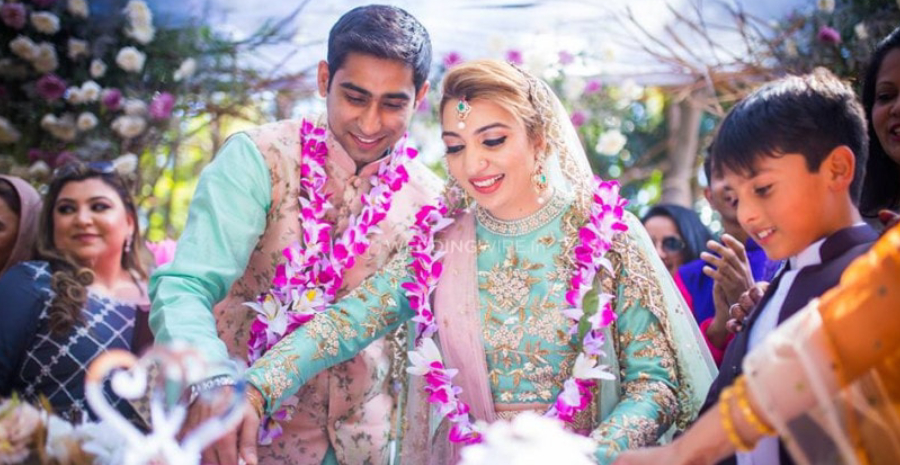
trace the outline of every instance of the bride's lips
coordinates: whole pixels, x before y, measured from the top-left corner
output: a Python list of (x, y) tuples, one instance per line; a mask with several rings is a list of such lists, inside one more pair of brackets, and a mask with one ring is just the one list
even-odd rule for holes
[(370, 137), (365, 137), (351, 133), (351, 136), (359, 148), (366, 150), (371, 150), (376, 148), (381, 142), (384, 138), (384, 136), (369, 138)]
[(505, 176), (504, 174), (495, 174), (497, 175), (486, 176), (475, 178), (470, 178), (469, 182), (478, 193), (485, 194), (489, 194), (495, 192), (501, 185)]

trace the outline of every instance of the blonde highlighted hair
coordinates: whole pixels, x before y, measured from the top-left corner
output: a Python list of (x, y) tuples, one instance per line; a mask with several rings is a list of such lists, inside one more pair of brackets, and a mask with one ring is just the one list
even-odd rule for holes
[(519, 119), (525, 127), (529, 140), (542, 149), (547, 143), (546, 137), (550, 129), (551, 122), (548, 117), (552, 112), (545, 108), (548, 100), (544, 86), (528, 73), (508, 63), (495, 60), (474, 60), (456, 66), (449, 71), (443, 80), (442, 97), (439, 109), (441, 116), (447, 103), (455, 105), (458, 100), (464, 98), (470, 102), (480, 100), (493, 102)]

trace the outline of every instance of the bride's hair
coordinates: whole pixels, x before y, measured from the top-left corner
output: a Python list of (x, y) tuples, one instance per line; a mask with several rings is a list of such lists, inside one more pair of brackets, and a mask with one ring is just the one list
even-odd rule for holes
[(552, 109), (547, 89), (532, 76), (526, 72), (508, 63), (495, 60), (476, 60), (455, 66), (449, 71), (443, 80), (442, 98), (439, 109), (442, 115), (445, 105), (449, 102), (454, 105), (459, 99), (464, 98), (468, 101), (483, 100), (495, 103), (519, 119), (525, 126), (529, 139), (539, 147), (543, 147), (549, 142), (548, 135), (553, 130)]

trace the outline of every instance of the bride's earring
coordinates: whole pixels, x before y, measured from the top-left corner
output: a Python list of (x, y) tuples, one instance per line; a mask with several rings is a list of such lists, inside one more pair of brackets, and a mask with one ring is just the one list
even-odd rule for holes
[(532, 182), (538, 194), (538, 203), (542, 205), (545, 201), (544, 194), (548, 187), (548, 183), (546, 175), (544, 172), (543, 160), (537, 160), (536, 167), (532, 177)]

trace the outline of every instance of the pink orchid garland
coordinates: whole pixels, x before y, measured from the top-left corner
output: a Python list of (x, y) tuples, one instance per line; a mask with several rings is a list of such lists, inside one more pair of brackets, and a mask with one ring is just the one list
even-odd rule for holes
[[(445, 252), (435, 252), (434, 235), (452, 222), (448, 217), (449, 209), (442, 201), (435, 206), (425, 205), (417, 214), (409, 249), (413, 258), (409, 266), (414, 276), (414, 281), (402, 285), (416, 314), (413, 320), (417, 325), (416, 350), (409, 352), (411, 367), (407, 369), (410, 374), (424, 376), (426, 383), (425, 390), (431, 403), (438, 405), (439, 415), (448, 417), (451, 424), (449, 439), (453, 442), (468, 444), (481, 442), (483, 436), (469, 417), (469, 406), (458, 397), (462, 389), (453, 385), (452, 380), (459, 370), (446, 367), (433, 338), (437, 328), (430, 298), (443, 271), (440, 261)], [(616, 181), (606, 182), (596, 176), (589, 221), (579, 230), (580, 243), (573, 251), (577, 265), (570, 279), (570, 287), (565, 300), (571, 307), (563, 311), (572, 323), (570, 334), (579, 334), (585, 315), (583, 307), (584, 300), (601, 268), (611, 269), (611, 265), (604, 255), (610, 250), (615, 234), (628, 231), (623, 219), (626, 200), (619, 196), (619, 185)], [(555, 403), (545, 415), (572, 423), (575, 414), (589, 407), (593, 396), (590, 389), (596, 385), (595, 379), (614, 379), (605, 366), (597, 364), (603, 353), (603, 330), (617, 318), (611, 304), (613, 295), (598, 294), (598, 310), (587, 318), (588, 325), (582, 340), (582, 351), (576, 359), (571, 378), (567, 380)]]
[(381, 164), (376, 175), (371, 178), (371, 189), (361, 197), (363, 207), (358, 217), (350, 216), (348, 227), (336, 241), (331, 236), (333, 225), (325, 220), (326, 212), (332, 208), (324, 189), (328, 178), (324, 166), (328, 152), (325, 129), (303, 119), (301, 126), (300, 228), (304, 244), (296, 242), (282, 251), (285, 262), (277, 266), (270, 291), (260, 295), (255, 302), (245, 303), (258, 313), (250, 331), (248, 359), (251, 364), (282, 339), (320, 313), (324, 312), (333, 301), (343, 282), (343, 272), (353, 267), (356, 257), (365, 253), (370, 244), (368, 235), (382, 233), (376, 225), (385, 218), (390, 208), (393, 194), (401, 189), (410, 178), (403, 164), (417, 156), (417, 151), (405, 146), (405, 138), (398, 143), (386, 162)]

